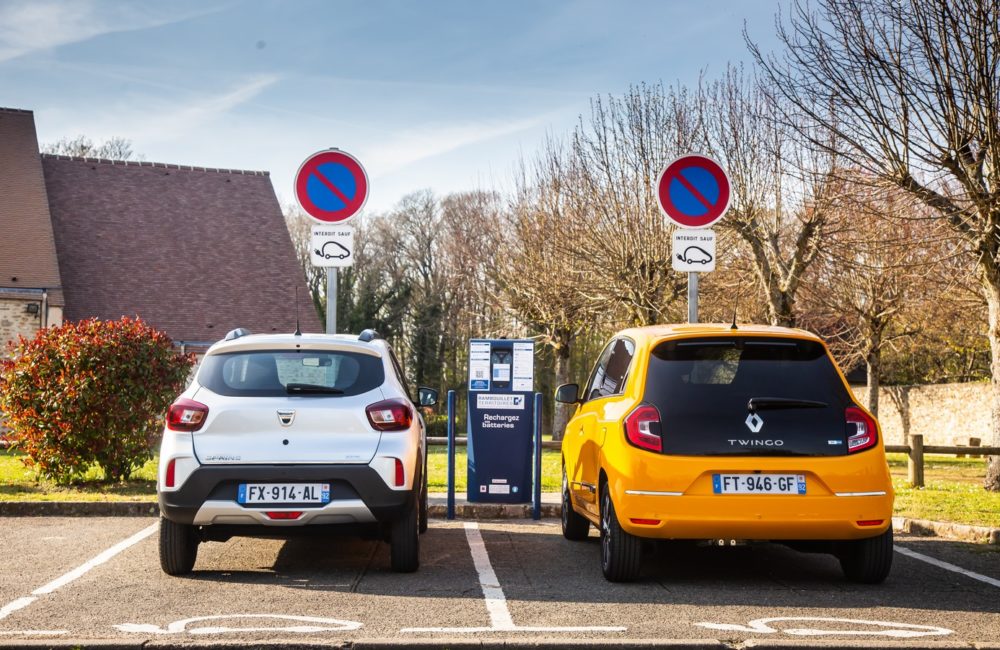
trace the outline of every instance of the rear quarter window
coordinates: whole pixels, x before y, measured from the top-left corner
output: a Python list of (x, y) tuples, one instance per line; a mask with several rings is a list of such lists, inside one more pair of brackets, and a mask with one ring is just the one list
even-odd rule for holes
[[(199, 374), (199, 383), (213, 392), (228, 396), (287, 396), (289, 384), (307, 385), (336, 390), (347, 396), (362, 394), (378, 387), (385, 381), (382, 359), (371, 355), (342, 351), (308, 351), (276, 350), (226, 353), (206, 356)], [(303, 393), (309, 396), (331, 396), (331, 393)]]

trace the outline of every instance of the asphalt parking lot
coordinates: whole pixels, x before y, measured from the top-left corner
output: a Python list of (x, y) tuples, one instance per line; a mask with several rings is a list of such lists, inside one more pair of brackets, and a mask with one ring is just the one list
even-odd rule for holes
[(900, 536), (891, 578), (880, 587), (847, 584), (832, 556), (803, 554), (772, 544), (724, 549), (676, 544), (659, 545), (645, 559), (643, 580), (626, 586), (606, 583), (600, 573), (596, 532), (583, 544), (563, 540), (557, 521), (435, 521), (421, 541), (422, 566), (417, 574), (399, 575), (388, 571), (388, 545), (348, 538), (313, 538), (284, 541), (241, 539), (202, 545), (193, 576), (171, 579), (158, 566), (155, 518), (103, 518), (11, 517), (0, 523), (0, 542), (9, 560), (0, 564), (0, 644), (85, 645), (111, 641), (121, 645), (241, 642), (345, 645), (427, 643), (449, 645), (582, 640), (604, 644), (653, 640), (700, 640), (732, 647), (745, 641), (934, 645), (1000, 647), (1000, 547)]

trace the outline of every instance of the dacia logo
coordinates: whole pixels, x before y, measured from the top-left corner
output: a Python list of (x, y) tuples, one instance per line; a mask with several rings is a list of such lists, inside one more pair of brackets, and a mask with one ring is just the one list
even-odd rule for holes
[(294, 419), (296, 411), (294, 410), (284, 410), (278, 409), (277, 414), (278, 418), (281, 425), (286, 427), (291, 425)]

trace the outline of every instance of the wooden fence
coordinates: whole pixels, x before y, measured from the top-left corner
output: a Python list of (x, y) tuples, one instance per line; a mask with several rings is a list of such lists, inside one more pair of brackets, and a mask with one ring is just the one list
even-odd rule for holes
[(908, 455), (908, 480), (911, 487), (924, 487), (924, 454), (941, 454), (961, 456), (977, 456), (1000, 455), (1000, 447), (960, 446), (924, 446), (922, 434), (911, 434), (910, 439), (910, 445), (886, 445), (886, 451), (892, 453), (903, 453)]

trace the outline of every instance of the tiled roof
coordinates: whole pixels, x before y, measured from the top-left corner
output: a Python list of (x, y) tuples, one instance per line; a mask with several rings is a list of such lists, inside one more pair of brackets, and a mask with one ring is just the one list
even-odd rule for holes
[(0, 287), (16, 289), (49, 289), (51, 304), (62, 305), (61, 282), (33, 116), (31, 111), (0, 108)]
[(73, 320), (89, 317), (110, 318), (137, 315), (179, 341), (215, 341), (232, 328), (245, 327), (254, 333), (293, 332), (295, 324), (295, 286), (299, 287), (299, 311), (303, 331), (322, 331), (294, 253), (274, 191), (267, 173), (43, 155), (42, 161), (66, 298), (65, 318)]

